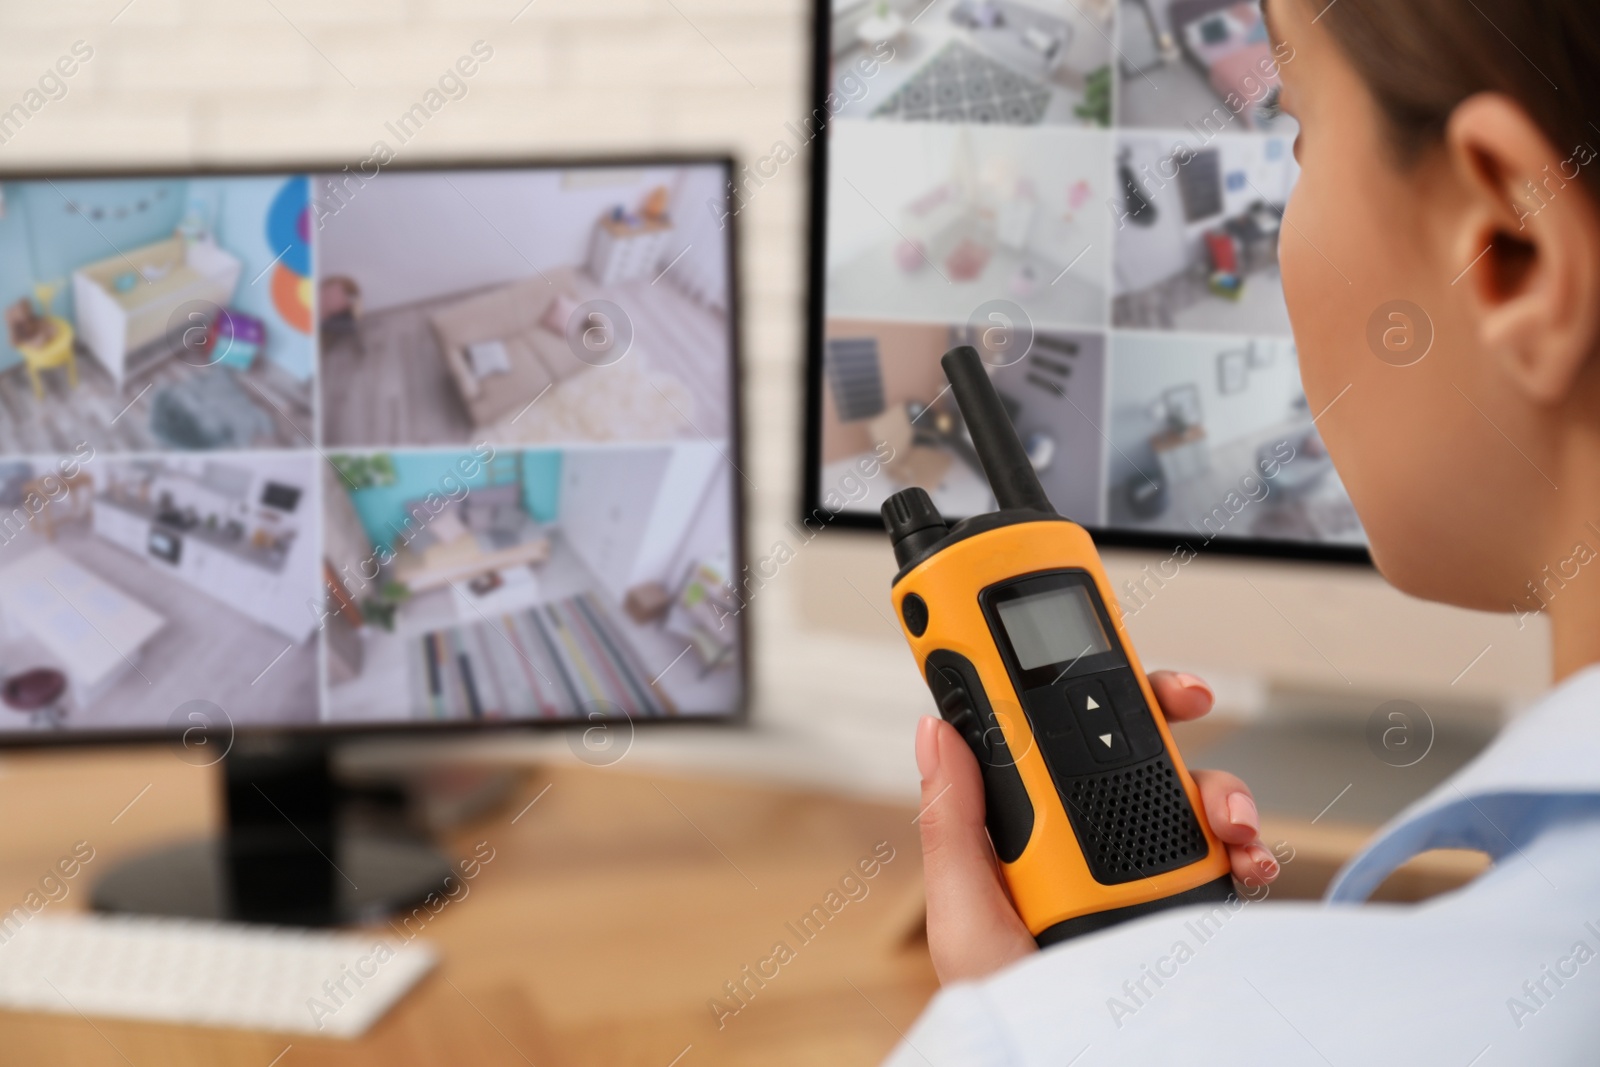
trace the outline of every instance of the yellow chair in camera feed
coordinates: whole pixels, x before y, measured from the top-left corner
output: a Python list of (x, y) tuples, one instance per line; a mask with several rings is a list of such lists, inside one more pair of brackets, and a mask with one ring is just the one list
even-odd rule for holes
[(36, 398), (43, 398), (43, 388), (40, 376), (41, 371), (63, 366), (67, 367), (69, 384), (75, 389), (77, 382), (74, 349), (75, 334), (71, 325), (60, 317), (52, 316), (46, 319), (52, 328), (49, 338), (37, 344), (17, 344), (17, 348), (25, 360), (32, 383)]

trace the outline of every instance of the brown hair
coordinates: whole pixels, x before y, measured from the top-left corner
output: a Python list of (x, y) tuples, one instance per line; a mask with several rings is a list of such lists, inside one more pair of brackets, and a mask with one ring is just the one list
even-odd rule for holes
[[(1450, 114), (1460, 102), (1479, 92), (1501, 92), (1519, 103), (1564, 156), (1581, 146), (1600, 147), (1600, 131), (1590, 119), (1600, 115), (1600, 4), (1595, 0), (1333, 0), (1302, 0), (1310, 4), (1376, 98), (1386, 116), (1401, 159), (1411, 159), (1442, 138)], [(1588, 166), (1582, 176), (1592, 193), (1600, 194), (1600, 167)]]

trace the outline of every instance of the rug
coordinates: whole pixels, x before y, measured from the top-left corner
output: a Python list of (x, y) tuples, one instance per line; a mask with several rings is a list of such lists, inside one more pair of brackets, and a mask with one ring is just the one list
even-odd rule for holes
[(695, 427), (696, 398), (677, 375), (651, 370), (645, 357), (636, 352), (611, 365), (590, 368), (551, 387), (529, 407), (511, 415), (488, 429), (490, 439), (512, 443), (689, 439), (701, 438)]
[(1051, 99), (1049, 89), (958, 41), (952, 41), (937, 53), (903, 85), (872, 113), (875, 118), (987, 124), (1034, 125), (1041, 122)]
[(650, 677), (601, 600), (590, 593), (513, 613), (433, 631), (413, 639), (408, 659), (413, 708), (417, 717), (436, 720), (586, 717), (592, 709), (615, 715), (618, 708), (632, 718), (659, 717), (676, 713), (675, 707), (651, 685)]
[(208, 450), (228, 448), (247, 448), (273, 437), (274, 423), (239, 382), (236, 371), (230, 367), (214, 366), (158, 392), (152, 401), (149, 426), (153, 435), (167, 448), (182, 450)]

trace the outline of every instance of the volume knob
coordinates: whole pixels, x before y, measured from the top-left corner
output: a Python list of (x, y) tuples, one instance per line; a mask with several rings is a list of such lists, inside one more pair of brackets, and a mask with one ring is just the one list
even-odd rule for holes
[(922, 488), (912, 487), (893, 494), (882, 505), (880, 513), (886, 529), (892, 540), (897, 561), (902, 568), (917, 558), (927, 549), (947, 535), (948, 527), (928, 493)]

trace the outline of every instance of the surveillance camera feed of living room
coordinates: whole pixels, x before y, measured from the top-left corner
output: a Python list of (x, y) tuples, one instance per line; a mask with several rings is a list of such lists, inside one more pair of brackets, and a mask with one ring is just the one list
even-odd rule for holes
[(0, 653), (7, 667), (0, 731), (172, 731), (189, 728), (727, 716), (743, 707), (742, 604), (731, 595), (740, 561), (727, 163), (717, 160), (566, 166), (140, 176), (43, 176), (0, 180), (0, 293), (8, 332), (0, 349)]
[(1055, 508), (1088, 526), (1145, 541), (1198, 546), (1231, 539), (1360, 550), (1366, 539), (1302, 391), (1279, 270), (1278, 243), (1299, 240), (1282, 216), (1297, 174), (1294, 119), (1277, 111), (1279, 71), (1294, 55), (1270, 44), (1257, 4), (1217, 0), (1087, 0), (1056, 6), (1013, 0), (933, 0), (912, 19), (867, 0), (833, 0), (825, 32), (832, 71), (817, 106), (828, 114), (826, 170), (818, 175), (826, 207), (816, 233), (824, 282), (813, 504), (869, 516), (899, 488), (922, 486), (947, 516), (971, 516), (996, 506), (938, 364), (941, 354), (958, 343), (978, 347)]

